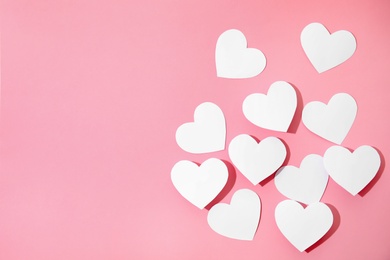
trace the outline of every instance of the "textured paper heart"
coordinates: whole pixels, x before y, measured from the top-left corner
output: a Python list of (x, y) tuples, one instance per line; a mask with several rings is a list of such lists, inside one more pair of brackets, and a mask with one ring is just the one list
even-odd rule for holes
[(275, 172), (283, 163), (286, 157), (286, 149), (282, 141), (275, 137), (270, 137), (263, 139), (259, 144), (250, 135), (242, 134), (235, 137), (229, 144), (228, 152), (231, 160), (238, 169), (254, 186)]
[(212, 158), (203, 162), (200, 167), (191, 161), (183, 160), (175, 164), (171, 171), (171, 179), (175, 187), (183, 197), (196, 206), (201, 209), (207, 205), (218, 195), (225, 185), (228, 179), (228, 170), (225, 164), (220, 159)]
[(216, 104), (210, 102), (206, 102), (199, 105), (194, 112), (194, 122), (186, 123), (179, 127), (176, 132), (176, 142), (182, 149), (188, 152), (197, 154), (200, 153), (205, 153), (223, 150), (225, 147), (226, 129), (225, 118), (223, 112)]
[(264, 69), (266, 65), (266, 59), (264, 55), (260, 50), (253, 48), (247, 48), (247, 41), (244, 35), (241, 31), (234, 29), (226, 31), (220, 35), (217, 41), (215, 55), (217, 75), (218, 77), (227, 78), (248, 78), (253, 77), (261, 73)]
[(356, 40), (352, 33), (348, 31), (342, 30), (330, 34), (326, 28), (321, 23), (311, 23), (304, 28), (301, 34), (301, 44), (308, 58), (317, 71), (321, 73), (339, 65), (344, 62), (352, 56), (356, 49)]
[(275, 210), (275, 217), (276, 223), (280, 231), (287, 239), (293, 245), (301, 252), (302, 252), (311, 246), (327, 233), (333, 224), (333, 214), (326, 204), (318, 202), (308, 205), (305, 209), (297, 202), (293, 200), (285, 200), (278, 204)]
[(333, 146), (327, 149), (324, 155), (324, 165), (332, 179), (346, 190), (353, 195), (358, 194), (375, 176), (380, 168), (381, 160), (378, 151), (371, 146), (365, 145), (359, 147), (352, 153), (346, 148), (339, 146)]
[(341, 144), (351, 128), (357, 113), (357, 105), (353, 97), (345, 93), (338, 93), (332, 97), (327, 105), (323, 103), (316, 101), (308, 103), (303, 109), (302, 118), (303, 123), (309, 130), (323, 138), (337, 144)]
[(289, 83), (282, 81), (277, 81), (272, 84), (269, 89), (267, 95), (257, 93), (247, 96), (243, 103), (243, 112), (246, 118), (252, 123), (260, 127), (267, 129), (284, 132), (287, 132), (296, 110), (297, 104), (297, 98), (295, 90)]
[(298, 201), (307, 204), (309, 204), (320, 201), (321, 198), (327, 186), (329, 176), (324, 167), (323, 160), (321, 156), (314, 154), (310, 154), (303, 159), (299, 168), (292, 166), (286, 166), (279, 169), (274, 179), (276, 188), (285, 196), (290, 199)]
[(260, 220), (261, 202), (257, 194), (249, 189), (242, 189), (235, 192), (233, 196), (230, 204), (220, 203), (213, 206), (209, 211), (207, 219), (209, 226), (217, 233), (223, 236), (240, 240), (253, 240), (255, 234)]

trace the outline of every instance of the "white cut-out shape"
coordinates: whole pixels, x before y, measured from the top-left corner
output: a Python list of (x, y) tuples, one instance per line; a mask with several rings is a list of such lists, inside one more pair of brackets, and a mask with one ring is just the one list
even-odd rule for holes
[(246, 118), (252, 123), (260, 127), (267, 129), (284, 132), (287, 132), (296, 110), (297, 104), (297, 98), (295, 90), (290, 84), (284, 81), (277, 81), (272, 84), (269, 89), (267, 95), (257, 93), (247, 96), (243, 103), (243, 112)]
[(353, 97), (346, 93), (338, 93), (332, 97), (327, 105), (321, 102), (317, 101), (310, 102), (304, 107), (302, 115), (302, 121), (307, 128), (314, 133), (327, 140), (337, 144), (341, 144), (351, 128), (357, 113), (357, 104)]
[(303, 208), (301, 204), (293, 200), (285, 200), (278, 204), (275, 210), (275, 218), (278, 228), (291, 244), (295, 246), (300, 252), (302, 252), (311, 246), (327, 233), (333, 224), (333, 215), (331, 210), (326, 204), (319, 202), (312, 203), (305, 208)]
[(309, 154), (301, 162), (300, 168), (293, 166), (285, 166), (279, 169), (275, 176), (275, 185), (279, 192), (288, 198), (294, 200), (307, 204), (309, 204), (320, 201), (321, 198), (327, 186), (329, 176), (324, 167), (323, 158), (316, 154)]
[(198, 154), (219, 151), (225, 149), (226, 127), (225, 118), (223, 112), (216, 104), (209, 102), (201, 103), (195, 110), (194, 115), (194, 122), (186, 123), (179, 127), (176, 132), (176, 142), (182, 149), (188, 152)]
[(257, 141), (247, 134), (242, 134), (235, 137), (229, 144), (228, 152), (231, 160), (238, 169), (253, 185), (256, 185), (276, 171), (284, 162), (287, 154), (285, 146), (281, 140), (275, 137), (268, 137), (257, 143)]
[(196, 206), (201, 209), (208, 205), (221, 191), (226, 184), (228, 177), (228, 170), (226, 165), (221, 160), (214, 158), (210, 158), (204, 162), (199, 166), (191, 161), (183, 160), (176, 163), (171, 171), (171, 179), (175, 187), (183, 197)]
[(377, 173), (381, 164), (380, 156), (376, 149), (367, 145), (363, 145), (358, 148), (352, 153), (346, 148), (339, 146), (333, 146), (327, 149), (324, 155), (324, 165), (332, 179), (350, 193), (355, 196), (357, 194), (369, 183), (370, 183)]
[(226, 31), (220, 35), (217, 41), (215, 54), (217, 75), (218, 77), (227, 78), (248, 78), (253, 77), (261, 73), (264, 69), (266, 65), (266, 59), (264, 55), (260, 50), (253, 48), (247, 48), (247, 41), (243, 33), (236, 29), (232, 29)]
[(259, 196), (254, 192), (248, 189), (243, 189), (235, 191), (230, 204), (218, 203), (211, 208), (208, 214), (207, 220), (210, 227), (217, 233), (223, 236), (240, 240), (253, 240), (255, 234), (260, 220), (261, 202)]
[(304, 28), (301, 34), (301, 44), (308, 58), (317, 71), (321, 73), (339, 65), (344, 62), (352, 56), (356, 49), (356, 40), (352, 33), (345, 30), (341, 30), (330, 34), (326, 28), (321, 23), (311, 23)]

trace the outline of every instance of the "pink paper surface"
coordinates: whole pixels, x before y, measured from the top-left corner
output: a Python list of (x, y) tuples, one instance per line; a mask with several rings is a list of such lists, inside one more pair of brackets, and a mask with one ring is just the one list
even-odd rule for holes
[[(285, 259), (390, 259), (390, 179), (387, 161), (390, 157), (389, 119), (390, 103), (390, 4), (389, 0), (274, 1), (100, 1), (2, 0), (1, 105), (0, 234), (0, 259)], [(202, 102), (214, 102), (224, 111), (227, 123), (227, 144), (238, 134), (250, 134), (261, 140), (269, 136), (280, 137), (288, 145), (288, 164), (298, 166), (303, 158), (310, 153), (322, 154), (333, 144), (306, 130), (300, 119), (303, 104), (316, 100), (326, 103), (335, 93), (346, 92), (354, 97), (358, 105), (358, 115), (342, 146), (352, 149), (369, 144), (380, 151), (383, 162), (377, 178), (355, 198), (331, 180), (321, 201), (328, 204), (333, 211), (335, 222), (329, 234), (307, 252), (299, 253), (277, 229), (273, 210), (285, 197), (278, 192), (271, 178), (255, 187), (230, 165), (227, 150), (203, 155), (189, 154), (179, 148), (175, 141), (175, 130), (182, 124), (193, 120), (194, 109)], [(200, 210), (186, 201), (175, 189), (170, 179), (171, 168), (179, 160), (190, 160), (200, 163), (211, 157), (226, 160), (231, 174), (227, 187), (216, 201), (229, 202), (234, 192), (242, 188), (252, 189), (262, 198), (261, 220), (254, 241), (238, 241), (223, 237), (211, 230), (207, 223), (207, 209)], [(279, 133), (259, 128), (247, 121), (241, 110), (243, 100), (251, 93), (266, 93), (270, 85), (279, 79), (293, 84), (298, 92), (298, 109), (289, 133)], [(305, 25), (319, 21), (332, 32), (339, 30), (350, 30), (357, 38), (357, 51), (348, 61), (319, 75), (305, 55), (300, 43), (300, 34)], [(267, 57), (267, 66), (259, 76), (243, 80), (217, 78), (214, 58), (216, 41), (221, 33), (232, 28), (241, 30), (246, 36), (249, 47), (259, 48)]]

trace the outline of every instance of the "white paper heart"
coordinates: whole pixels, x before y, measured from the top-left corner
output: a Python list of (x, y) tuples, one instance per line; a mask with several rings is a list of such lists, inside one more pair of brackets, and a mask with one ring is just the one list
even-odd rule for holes
[(223, 236), (240, 240), (253, 240), (255, 234), (259, 223), (260, 218), (261, 204), (260, 199), (256, 193), (248, 189), (242, 189), (235, 192), (231, 200), (231, 204), (220, 203), (213, 206), (209, 211), (207, 219), (209, 226), (217, 233)]
[(206, 102), (199, 105), (194, 112), (194, 122), (186, 123), (179, 127), (176, 132), (176, 142), (182, 149), (188, 152), (197, 154), (200, 153), (205, 153), (219, 151), (225, 148), (226, 129), (225, 118), (223, 112), (216, 104), (210, 102)]
[(379, 154), (376, 149), (367, 145), (358, 147), (352, 154), (347, 148), (339, 146), (333, 146), (327, 149), (324, 155), (324, 165), (332, 179), (346, 190), (353, 195), (358, 194), (375, 176), (380, 168), (381, 160)]
[(356, 49), (356, 40), (352, 33), (348, 31), (342, 30), (330, 34), (326, 28), (321, 23), (311, 23), (304, 28), (301, 34), (301, 44), (308, 58), (317, 71), (321, 73), (339, 65), (344, 62), (352, 56)]
[(303, 159), (299, 168), (292, 166), (286, 166), (279, 169), (275, 176), (275, 185), (279, 192), (288, 198), (294, 200), (307, 204), (309, 204), (320, 201), (321, 198), (327, 186), (329, 176), (324, 167), (323, 158), (316, 154), (310, 154)]
[(295, 90), (290, 84), (284, 81), (277, 81), (272, 84), (269, 89), (267, 95), (257, 93), (247, 96), (243, 103), (243, 112), (246, 118), (252, 123), (260, 127), (267, 129), (284, 132), (287, 132), (296, 110), (297, 104), (297, 98)]
[(183, 160), (175, 164), (171, 171), (171, 179), (175, 187), (184, 198), (202, 210), (206, 206), (218, 195), (225, 185), (228, 179), (228, 170), (225, 164), (220, 159), (212, 158), (203, 162), (200, 167), (191, 161)]
[(287, 239), (293, 245), (301, 252), (302, 252), (311, 246), (327, 233), (333, 224), (333, 216), (332, 212), (326, 204), (318, 202), (308, 205), (305, 209), (297, 202), (293, 200), (285, 200), (278, 204), (275, 210), (275, 217), (276, 223), (280, 231)]
[(341, 144), (351, 128), (357, 113), (357, 105), (353, 97), (345, 93), (338, 93), (332, 97), (327, 105), (318, 101), (310, 102), (304, 107), (302, 115), (302, 120), (304, 124), (309, 130), (323, 138), (337, 144)]
[(216, 46), (215, 54), (217, 75), (218, 77), (227, 78), (248, 78), (253, 77), (261, 73), (264, 69), (266, 65), (266, 59), (264, 55), (260, 50), (252, 48), (247, 48), (247, 41), (244, 35), (241, 31), (234, 29), (226, 31), (219, 36)]
[(264, 139), (259, 143), (249, 135), (242, 134), (235, 137), (229, 144), (228, 152), (231, 160), (238, 169), (254, 186), (265, 179), (277, 170), (283, 163), (286, 157), (286, 149), (282, 141), (275, 137), (269, 137)]

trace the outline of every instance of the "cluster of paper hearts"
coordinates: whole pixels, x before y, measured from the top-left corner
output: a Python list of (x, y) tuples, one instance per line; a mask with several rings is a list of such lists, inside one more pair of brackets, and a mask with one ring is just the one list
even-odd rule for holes
[[(327, 104), (317, 101), (306, 104), (302, 112), (302, 123), (313, 133), (338, 145), (332, 146), (323, 155), (309, 154), (303, 159), (299, 168), (291, 165), (283, 166), (287, 155), (286, 147), (279, 138), (271, 136), (259, 141), (247, 134), (238, 135), (231, 140), (228, 146), (228, 154), (235, 167), (255, 186), (276, 172), (274, 180), (276, 188), (289, 199), (279, 203), (275, 210), (275, 222), (282, 233), (299, 251), (304, 251), (327, 233), (333, 224), (333, 214), (329, 207), (320, 201), (325, 191), (329, 176), (352, 195), (359, 193), (375, 176), (379, 169), (381, 162), (379, 154), (373, 147), (365, 145), (359, 147), (353, 152), (339, 145), (343, 142), (354, 122), (357, 111), (357, 103), (348, 93), (338, 93), (333, 96)], [(182, 160), (175, 164), (171, 172), (172, 182), (182, 196), (197, 207), (203, 210), (222, 190), (228, 181), (229, 171), (224, 162), (216, 158), (211, 158), (198, 165), (192, 161)], [(277, 81), (270, 86), (267, 94), (255, 93), (246, 97), (242, 106), (243, 114), (250, 122), (259, 127), (280, 132), (287, 132), (296, 112), (297, 106), (297, 96), (294, 87), (284, 81)], [(253, 240), (260, 220), (261, 204), (259, 196), (248, 188), (235, 191), (230, 204), (219, 203), (210, 208), (207, 219), (209, 226), (217, 233), (230, 238), (242, 240)], [(214, 152), (224, 150), (226, 145), (226, 125), (224, 113), (215, 103), (206, 102), (199, 105), (194, 111), (194, 121), (181, 125), (176, 132), (176, 142), (185, 151), (196, 154)], [(322, 24), (314, 23), (305, 27), (301, 35), (301, 44), (308, 58), (319, 73), (326, 71), (340, 64), (352, 56), (356, 48), (356, 40), (349, 31), (340, 31), (330, 34)], [(247, 48), (247, 42), (243, 33), (237, 30), (228, 30), (219, 37), (215, 53), (217, 76), (225, 78), (243, 78), (254, 77), (263, 71), (266, 65), (265, 56), (259, 49)], [(306, 204), (305, 209), (300, 203)]]

